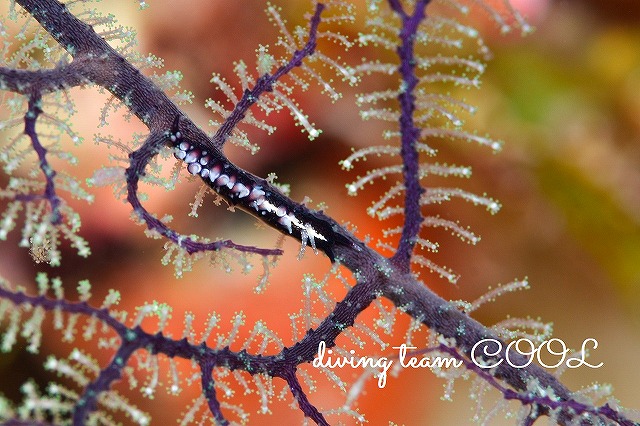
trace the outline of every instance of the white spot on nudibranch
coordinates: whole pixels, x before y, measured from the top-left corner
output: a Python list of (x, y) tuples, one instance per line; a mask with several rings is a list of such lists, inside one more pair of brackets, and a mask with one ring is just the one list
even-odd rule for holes
[(229, 175), (229, 180), (227, 184), (226, 185), (230, 190), (234, 187), (236, 179), (235, 176), (231, 175), (230, 177)]
[(182, 160), (185, 158), (186, 154), (186, 152), (182, 150), (178, 149), (176, 149), (175, 151), (174, 149), (174, 154), (175, 158), (180, 159), (178, 160)]
[(264, 196), (265, 194), (266, 193), (257, 186), (252, 189), (249, 195), (249, 200), (253, 201), (250, 205), (255, 209), (258, 210), (258, 206), (260, 206), (265, 200)]
[(225, 175), (226, 174), (222, 174), (216, 179), (215, 184), (218, 186), (224, 186), (228, 184), (229, 180), (229, 176)]
[(195, 149), (189, 152), (188, 152), (184, 160), (187, 163), (193, 163), (197, 161), (200, 157), (200, 151), (197, 149)]
[(211, 182), (213, 183), (220, 175), (222, 168), (220, 165), (214, 165), (210, 170), (209, 176), (208, 176)]
[(192, 163), (188, 165), (187, 170), (188, 168), (189, 173), (194, 174), (194, 175), (200, 173), (200, 172), (202, 168), (200, 164), (196, 162), (192, 162)]
[(261, 197), (265, 195), (265, 192), (258, 187), (254, 187), (251, 191), (249, 198), (250, 200), (254, 201)]
[(238, 198), (242, 198), (247, 197), (250, 193), (249, 189), (243, 184), (238, 182), (234, 186), (232, 190), (234, 192), (237, 194)]

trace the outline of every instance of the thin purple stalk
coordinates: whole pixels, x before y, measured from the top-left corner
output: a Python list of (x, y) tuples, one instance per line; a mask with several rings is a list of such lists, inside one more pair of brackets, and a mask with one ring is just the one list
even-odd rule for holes
[(80, 314), (89, 317), (95, 316), (99, 320), (106, 324), (117, 333), (122, 336), (128, 328), (110, 315), (108, 309), (98, 309), (91, 306), (85, 302), (72, 302), (64, 300), (52, 299), (45, 296), (30, 296), (20, 291), (14, 292), (0, 286), (0, 299), (5, 299), (9, 300), (16, 305), (28, 305), (36, 307), (41, 307), (47, 311), (53, 311), (57, 309), (72, 314)]
[(412, 15), (407, 15), (398, 1), (389, 0), (390, 7), (402, 18), (402, 29), (399, 35), (401, 42), (396, 51), (400, 59), (399, 73), (402, 79), (403, 89), (398, 97), (400, 108), (401, 155), (403, 162), (403, 174), (405, 189), (404, 224), (396, 252), (391, 261), (403, 272), (408, 272), (410, 268), (410, 261), (423, 218), (420, 207), (420, 198), (425, 189), (420, 185), (419, 172), (419, 156), (416, 147), (420, 132), (414, 124), (415, 98), (414, 91), (419, 82), (415, 72), (415, 59), (414, 52), (415, 36), (421, 23), (426, 17), (425, 10), (430, 0), (417, 1)]
[(296, 368), (292, 367), (285, 370), (284, 374), (282, 376), (287, 382), (291, 391), (304, 415), (312, 420), (317, 424), (323, 426), (329, 426), (329, 424), (324, 417), (318, 410), (316, 407), (311, 404), (302, 388), (298, 379), (295, 373)]
[(212, 414), (216, 424), (223, 426), (230, 425), (229, 421), (223, 415), (220, 404), (216, 396), (215, 386), (212, 374), (213, 372), (214, 363), (209, 360), (206, 360), (200, 364), (201, 374), (201, 384), (204, 396), (206, 398), (209, 409)]
[(82, 394), (79, 398), (74, 406), (72, 420), (74, 426), (82, 426), (86, 424), (86, 419), (89, 414), (97, 409), (98, 399), (100, 394), (109, 390), (115, 381), (121, 378), (123, 369), (133, 353), (141, 347), (141, 342), (136, 340), (132, 341), (123, 338), (120, 346), (114, 355), (111, 361), (105, 368), (101, 369), (100, 373), (96, 379), (85, 387)]
[[(47, 150), (40, 142), (35, 129), (36, 122), (39, 116), (42, 111), (40, 107), (41, 98), (39, 94), (35, 94), (29, 97), (28, 106), (28, 110), (25, 116), (25, 128), (24, 133), (30, 138), (32, 146), (38, 157), (38, 165), (45, 177), (46, 183), (44, 195), (37, 196), (47, 199), (51, 207), (51, 223), (55, 225), (60, 224), (62, 220), (62, 215), (60, 211), (60, 205), (61, 201), (56, 193), (54, 179), (56, 175), (55, 170), (51, 167), (46, 158)], [(22, 195), (16, 198), (25, 201), (36, 198), (36, 196)]]
[(244, 92), (240, 101), (235, 105), (234, 109), (214, 135), (212, 139), (216, 147), (221, 148), (229, 137), (232, 131), (241, 121), (250, 107), (254, 105), (262, 94), (273, 90), (273, 86), (278, 79), (287, 74), (295, 68), (301, 66), (304, 59), (314, 53), (317, 42), (317, 29), (320, 22), (320, 16), (325, 7), (322, 3), (318, 3), (311, 19), (308, 40), (303, 48), (295, 51), (291, 58), (286, 64), (281, 66), (272, 74), (266, 74), (260, 77), (253, 88)]

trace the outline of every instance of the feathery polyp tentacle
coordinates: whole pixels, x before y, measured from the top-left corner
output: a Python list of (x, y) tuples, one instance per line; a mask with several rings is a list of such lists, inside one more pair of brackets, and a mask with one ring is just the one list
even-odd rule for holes
[(372, 204), (372, 206), (367, 209), (367, 213), (372, 217), (386, 205), (386, 203), (396, 196), (402, 193), (405, 189), (404, 184), (399, 182), (387, 191), (384, 194), (378, 201)]
[(425, 218), (423, 222), (423, 226), (432, 227), (438, 227), (450, 230), (462, 240), (471, 244), (475, 244), (480, 241), (480, 237), (475, 234), (467, 228), (462, 227), (459, 223), (449, 220), (438, 217), (429, 216)]
[(449, 269), (436, 264), (432, 261), (421, 255), (414, 254), (411, 259), (413, 263), (426, 267), (433, 272), (444, 278), (452, 284), (456, 284), (460, 276), (456, 274)]
[(379, 168), (368, 171), (366, 175), (360, 178), (352, 183), (347, 185), (349, 195), (356, 195), (359, 190), (363, 188), (365, 184), (370, 183), (374, 180), (378, 178), (386, 178), (387, 175), (397, 174), (402, 173), (402, 166), (391, 166)]
[(400, 148), (395, 146), (385, 145), (387, 146), (374, 146), (363, 148), (353, 152), (350, 156), (340, 162), (340, 165), (346, 170), (350, 170), (353, 166), (353, 162), (361, 160), (365, 160), (368, 155), (374, 154), (378, 156), (385, 154), (392, 156), (400, 155)]
[(483, 205), (492, 214), (497, 213), (500, 209), (500, 204), (495, 200), (483, 195), (482, 196), (456, 188), (428, 188), (421, 198), (421, 204), (426, 205), (436, 203), (440, 203), (444, 201), (448, 201), (455, 197), (470, 202), (475, 205)]
[(439, 128), (423, 128), (420, 133), (421, 137), (435, 137), (466, 140), (471, 142), (475, 142), (481, 145), (489, 147), (495, 152), (501, 151), (502, 143), (501, 141), (494, 140), (488, 137), (479, 136), (469, 132), (451, 129)]

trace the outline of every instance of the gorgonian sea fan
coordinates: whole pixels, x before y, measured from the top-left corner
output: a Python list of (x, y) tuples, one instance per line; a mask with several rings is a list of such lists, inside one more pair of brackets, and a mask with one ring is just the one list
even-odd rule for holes
[[(60, 279), (39, 271), (34, 291), (5, 280), (0, 281), (0, 317), (6, 322), (1, 345), (3, 352), (14, 351), (20, 338), (26, 339), (28, 352), (39, 352), (46, 322), (74, 347), (67, 357), (48, 356), (43, 367), (61, 377), (42, 392), (32, 380), (22, 386), (22, 405), (0, 398), (0, 419), (10, 424), (114, 424), (125, 418), (145, 426), (153, 419), (124, 394), (151, 398), (164, 391), (173, 396), (193, 387), (198, 395), (182, 413), (181, 424), (247, 422), (251, 419), (238, 393), (255, 394), (262, 415), (270, 412), (275, 397), (289, 401), (303, 419), (324, 425), (350, 418), (366, 421), (356, 402), (370, 380), (381, 373), (372, 362), (357, 379), (345, 378), (325, 366), (318, 375), (305, 370), (323, 348), (338, 356), (358, 358), (351, 346), (371, 352), (354, 362), (378, 357), (398, 334), (407, 346), (420, 345), (419, 355), (449, 356), (465, 368), (434, 371), (446, 380), (448, 398), (456, 378), (473, 377), (477, 396), (495, 388), (500, 400), (486, 408), (479, 399), (476, 420), (487, 425), (501, 409), (524, 425), (546, 415), (561, 424), (634, 424), (612, 400), (602, 405), (568, 390), (555, 376), (532, 364), (520, 369), (498, 361), (509, 357), (523, 365), (526, 357), (506, 350), (473, 353), (478, 341), (512, 339), (525, 335), (540, 343), (550, 335), (550, 326), (539, 321), (507, 320), (487, 328), (468, 314), (500, 294), (529, 287), (526, 280), (515, 281), (472, 302), (450, 302), (431, 292), (417, 272), (418, 264), (455, 283), (458, 275), (428, 259), (439, 243), (429, 240), (428, 229), (443, 228), (474, 244), (480, 238), (458, 222), (431, 214), (432, 205), (459, 198), (495, 213), (500, 205), (492, 198), (452, 186), (431, 186), (432, 177), (468, 178), (471, 168), (436, 161), (438, 140), (468, 141), (499, 150), (500, 142), (465, 129), (464, 117), (475, 110), (460, 94), (479, 85), (488, 48), (466, 18), (484, 10), (504, 32), (513, 28), (530, 29), (506, 1), (495, 6), (490, 2), (369, 0), (366, 5), (366, 30), (354, 40), (334, 27), (339, 24), (354, 25), (357, 8), (347, 1), (314, 2), (302, 24), (291, 30), (282, 9), (268, 3), (265, 12), (280, 34), (275, 46), (258, 46), (255, 69), (240, 60), (233, 66), (239, 84), (230, 84), (216, 72), (210, 80), (226, 100), (207, 100), (205, 105), (215, 113), (211, 135), (202, 130), (178, 105), (192, 100), (192, 94), (177, 89), (183, 74), (176, 72), (147, 76), (140, 71), (162, 65), (158, 57), (139, 55), (135, 49), (135, 32), (83, 1), (19, 0), (7, 4), (0, 80), (6, 108), (0, 154), (8, 184), (0, 193), (7, 206), (0, 222), (0, 239), (6, 240), (25, 211), (19, 246), (29, 247), (35, 260), (55, 266), (61, 263), (61, 237), (68, 239), (82, 257), (91, 253), (80, 233), (79, 215), (67, 203), (68, 196), (92, 202), (91, 189), (58, 167), (78, 161), (60, 141), (68, 139), (79, 145), (84, 141), (69, 124), (76, 113), (71, 88), (92, 87), (110, 95), (98, 116), (104, 127), (117, 110), (145, 125), (149, 133), (133, 135), (127, 143), (103, 133), (94, 135), (95, 142), (117, 149), (109, 164), (94, 173), (87, 186), (112, 185), (116, 196), (130, 204), (133, 219), (146, 227), (147, 236), (165, 240), (163, 263), (172, 263), (179, 277), (203, 257), (225, 265), (236, 259), (245, 273), (256, 259), (263, 268), (255, 291), (264, 291), (275, 259), (284, 255), (282, 249), (182, 233), (170, 227), (171, 216), (157, 217), (145, 208), (141, 185), (158, 185), (170, 191), (185, 177), (201, 182), (191, 213), (194, 217), (206, 194), (240, 207), (284, 236), (299, 241), (301, 259), (307, 246), (327, 256), (332, 264), (320, 280), (308, 272), (301, 277), (303, 307), (290, 314), (291, 329), (278, 330), (260, 319), (247, 328), (247, 314), (239, 311), (226, 319), (212, 312), (197, 331), (195, 314), (187, 311), (178, 337), (171, 328), (172, 305), (155, 300), (130, 311), (116, 307), (131, 289), (109, 290), (98, 303), (87, 280), (78, 281), (75, 297), (69, 297)], [(287, 111), (311, 140), (322, 134), (295, 99), (302, 92), (318, 90), (335, 102), (341, 99), (340, 84), (349, 87), (380, 74), (382, 87), (355, 97), (362, 119), (388, 123), (382, 135), (388, 144), (361, 146), (340, 163), (347, 170), (371, 155), (392, 159), (376, 165), (345, 187), (354, 196), (369, 183), (385, 179), (392, 182), (367, 211), (372, 216), (401, 222), (386, 229), (376, 248), (324, 212), (292, 198), (271, 176), (260, 178), (231, 161), (226, 154), (227, 141), (256, 153), (260, 147), (252, 139), (255, 129), (272, 136), (276, 128), (269, 122), (272, 112)], [(314, 401), (313, 391), (322, 379), (343, 392), (341, 403), (326, 407)], [(325, 42), (346, 49), (361, 49), (369, 57), (356, 64), (330, 54)], [(80, 335), (111, 356), (101, 362), (75, 340)], [(396, 318), (410, 317), (409, 326), (399, 332)], [(361, 319), (361, 312), (370, 309), (375, 313), (371, 323)], [(394, 253), (387, 258), (375, 250), (379, 246)], [(520, 404), (515, 410), (506, 403), (513, 399)], [(162, 172), (168, 161), (173, 170)]]

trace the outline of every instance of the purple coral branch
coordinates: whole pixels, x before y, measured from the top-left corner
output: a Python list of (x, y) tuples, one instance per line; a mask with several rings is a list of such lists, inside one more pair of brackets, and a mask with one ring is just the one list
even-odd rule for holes
[(255, 104), (260, 96), (265, 93), (273, 90), (273, 86), (279, 78), (287, 74), (295, 68), (301, 66), (304, 59), (314, 53), (316, 47), (317, 37), (317, 29), (320, 22), (320, 16), (325, 7), (322, 3), (318, 3), (311, 19), (308, 40), (303, 48), (294, 52), (290, 60), (285, 64), (280, 67), (272, 74), (265, 74), (259, 78), (254, 87), (250, 90), (245, 90), (241, 99), (235, 106), (234, 109), (214, 135), (212, 139), (216, 147), (221, 148), (229, 137), (233, 129), (241, 122), (249, 108)]
[(329, 426), (329, 424), (324, 417), (315, 406), (312, 405), (305, 394), (295, 373), (295, 368), (287, 368), (282, 376), (287, 382), (292, 393), (298, 403), (299, 407), (306, 417), (308, 417), (313, 420), (317, 424), (323, 426)]
[[(382, 257), (359, 241), (327, 216), (301, 207), (296, 212), (315, 221), (314, 225), (332, 240), (319, 248), (327, 253), (331, 253), (348, 268), (363, 277), (315, 330), (309, 330), (303, 339), (276, 356), (249, 355), (245, 352), (235, 353), (227, 348), (212, 350), (203, 345), (195, 346), (184, 339), (177, 341), (160, 334), (148, 334), (138, 327), (131, 329), (111, 318), (105, 310), (89, 309), (86, 304), (26, 297), (20, 293), (0, 292), (0, 297), (40, 306), (48, 306), (89, 316), (102, 312), (98, 318), (114, 328), (123, 339), (130, 339), (151, 352), (194, 359), (201, 365), (206, 359), (217, 366), (285, 378), (305, 414), (311, 416), (313, 412), (299, 385), (287, 378), (296, 373), (291, 367), (313, 359), (318, 340), (327, 340), (327, 346), (335, 345), (335, 338), (354, 322), (357, 316), (378, 295), (383, 295), (412, 316), (448, 338), (454, 338), (458, 349), (464, 354), (480, 338), (490, 336), (492, 332), (431, 292), (406, 273), (421, 220), (419, 198), (422, 190), (418, 180), (415, 129), (413, 122), (415, 75), (413, 69), (413, 38), (428, 1), (418, 1), (413, 16), (407, 16), (398, 0), (389, 0), (389, 5), (403, 20), (402, 45), (397, 49), (402, 62), (399, 71), (408, 88), (406, 95), (400, 97), (403, 170), (407, 192), (406, 222), (395, 259), (396, 268), (389, 268)], [(161, 224), (144, 210), (136, 195), (138, 181), (149, 161), (168, 140), (165, 133), (176, 116), (182, 117), (180, 130), (189, 141), (220, 153), (213, 142), (185, 116), (178, 109), (167, 96), (115, 51), (88, 26), (69, 13), (63, 5), (53, 0), (16, 0), (22, 5), (75, 57), (72, 63), (77, 65), (87, 80), (108, 89), (119, 99), (127, 99), (129, 108), (151, 129), (151, 137), (133, 156), (127, 175), (128, 189), (135, 211), (148, 219), (154, 228), (184, 244), (178, 235)], [(560, 382), (539, 368), (517, 370), (505, 368), (495, 376), (516, 389), (524, 390), (529, 380), (538, 379), (565, 399), (572, 395)], [(238, 123), (252, 103), (247, 93), (242, 99), (248, 103), (236, 108), (230, 126)], [(94, 386), (102, 390), (105, 383), (112, 381), (114, 372), (107, 367), (108, 373), (100, 374)], [(301, 60), (313, 52), (315, 43), (311, 37), (305, 48), (293, 55)], [(312, 18), (310, 34), (314, 36), (319, 20), (320, 6)], [(569, 423), (576, 417), (565, 409), (559, 419), (564, 423)], [(265, 91), (272, 87), (264, 83), (280, 72), (283, 76), (286, 71), (277, 71), (271, 77), (263, 76), (258, 85), (263, 84)], [(215, 412), (215, 394), (209, 393), (209, 405)], [(292, 69), (300, 64), (295, 59), (284, 65)], [(224, 144), (224, 132), (234, 128), (230, 127), (220, 133), (220, 144)], [(274, 194), (279, 201), (285, 201), (284, 195)], [(13, 79), (24, 78), (23, 74), (15, 74)], [(338, 245), (333, 241), (339, 237), (343, 239)], [(74, 82), (71, 76), (63, 82)], [(603, 411), (614, 410), (605, 405)]]
[[(194, 360), (199, 363), (202, 375), (201, 381), (202, 389), (212, 413), (219, 423), (224, 424), (224, 419), (217, 401), (211, 372), (215, 365), (233, 370), (240, 369), (252, 374), (260, 373), (282, 378), (287, 382), (294, 397), (305, 415), (319, 424), (328, 424), (320, 412), (311, 403), (308, 399), (295, 375), (296, 366), (311, 361), (317, 353), (318, 344), (324, 340), (329, 348), (335, 346), (335, 339), (347, 328), (353, 325), (353, 320), (362, 310), (366, 309), (373, 298), (372, 280), (355, 285), (342, 301), (337, 304), (333, 312), (315, 329), (309, 330), (303, 339), (275, 355), (264, 356), (259, 354), (253, 355), (245, 351), (233, 352), (227, 347), (217, 350), (207, 347), (204, 342), (199, 345), (190, 344), (186, 339), (174, 340), (160, 333), (153, 334), (145, 332), (138, 326), (130, 328), (111, 316), (107, 309), (98, 309), (91, 306), (86, 302), (74, 302), (48, 298), (44, 296), (30, 296), (20, 292), (14, 292), (0, 287), (0, 298), (9, 300), (18, 305), (40, 306), (48, 311), (59, 309), (65, 312), (81, 314), (87, 317), (94, 317), (106, 324), (119, 335), (122, 343), (109, 364), (100, 373), (98, 377), (85, 388), (76, 405), (73, 414), (74, 424), (81, 424), (88, 414), (97, 408), (97, 399), (100, 393), (108, 390), (111, 384), (121, 376), (121, 372), (133, 352), (138, 349), (147, 350), (155, 354), (162, 353), (169, 357), (177, 357)], [(363, 296), (367, 298), (367, 302), (363, 302)]]
[(0, 79), (8, 90), (25, 95), (32, 95), (37, 92), (40, 95), (63, 89), (81, 85), (88, 81), (83, 74), (82, 61), (74, 62), (51, 69), (30, 70), (14, 69), (4, 67), (0, 67)]
[[(623, 426), (638, 426), (640, 423), (628, 419), (619, 412), (611, 408), (608, 403), (598, 407), (588, 405), (580, 402), (572, 398), (566, 399), (554, 399), (545, 395), (536, 395), (531, 393), (517, 392), (502, 385), (496, 378), (467, 358), (463, 356), (454, 348), (441, 344), (442, 345), (419, 352), (428, 352), (437, 351), (446, 353), (463, 362), (465, 368), (472, 371), (501, 393), (506, 400), (515, 400), (519, 401), (524, 405), (529, 405), (533, 407), (528, 417), (529, 424), (533, 424), (534, 421), (542, 415), (548, 414), (549, 410), (562, 409), (566, 421), (572, 420), (565, 414), (569, 411), (578, 416), (587, 413), (599, 416), (603, 416)], [(592, 424), (589, 419), (585, 419), (581, 424), (590, 425)]]
[(89, 414), (97, 409), (98, 398), (101, 393), (108, 391), (115, 381), (121, 378), (123, 368), (127, 363), (133, 353), (141, 347), (142, 340), (128, 340), (125, 336), (120, 336), (122, 342), (109, 364), (101, 370), (97, 378), (86, 386), (74, 406), (72, 417), (73, 426), (82, 426), (86, 424), (86, 419)]
[[(16, 305), (29, 305), (33, 307), (41, 307), (47, 311), (60, 310), (69, 313), (94, 317), (106, 324), (120, 336), (121, 343), (109, 364), (101, 370), (97, 378), (86, 386), (73, 409), (73, 425), (83, 425), (89, 413), (96, 410), (99, 395), (109, 389), (113, 383), (121, 377), (122, 371), (133, 353), (140, 348), (155, 354), (162, 353), (169, 357), (178, 357), (194, 360), (200, 364), (202, 390), (212, 414), (219, 424), (228, 424), (222, 413), (216, 396), (212, 374), (213, 366), (221, 366), (232, 370), (241, 369), (251, 374), (262, 373), (284, 378), (287, 382), (302, 411), (319, 424), (328, 425), (321, 414), (307, 399), (295, 375), (295, 366), (307, 360), (308, 354), (302, 359), (299, 355), (300, 343), (290, 350), (285, 348), (281, 354), (272, 356), (252, 355), (243, 350), (239, 352), (233, 352), (227, 347), (217, 350), (207, 347), (204, 342), (199, 345), (190, 344), (186, 339), (174, 340), (160, 333), (153, 334), (147, 333), (138, 326), (130, 328), (111, 316), (107, 309), (98, 309), (91, 306), (86, 302), (73, 302), (41, 296), (30, 296), (20, 292), (16, 292), (0, 287), (0, 298), (9, 300)], [(313, 352), (305, 349), (306, 354)], [(311, 343), (317, 346), (314, 339)]]
[(56, 175), (55, 170), (51, 167), (46, 158), (47, 150), (40, 142), (35, 129), (36, 122), (38, 117), (42, 111), (40, 107), (41, 98), (39, 94), (34, 94), (29, 98), (28, 105), (28, 109), (25, 115), (25, 128), (24, 133), (30, 138), (32, 146), (38, 157), (39, 161), (39, 166), (45, 177), (46, 181), (45, 192), (41, 195), (20, 195), (16, 196), (16, 200), (26, 201), (30, 201), (37, 198), (42, 198), (47, 199), (51, 207), (51, 223), (55, 225), (60, 224), (62, 220), (62, 215), (60, 211), (61, 200), (56, 193), (54, 179)]
[(47, 311), (52, 311), (57, 309), (72, 314), (80, 314), (89, 317), (95, 316), (99, 320), (103, 322), (121, 336), (125, 334), (127, 327), (111, 316), (107, 309), (98, 309), (93, 307), (86, 302), (72, 302), (61, 299), (52, 299), (43, 295), (39, 296), (30, 296), (20, 291), (12, 291), (0, 286), (0, 298), (9, 300), (16, 305), (28, 305), (36, 307), (41, 307)]
[(430, 0), (422, 0), (416, 2), (413, 15), (407, 15), (398, 0), (389, 0), (390, 7), (402, 20), (402, 29), (399, 35), (402, 44), (396, 49), (400, 60), (399, 72), (402, 78), (403, 89), (398, 97), (401, 112), (399, 121), (401, 136), (401, 155), (403, 162), (403, 174), (405, 190), (404, 219), (404, 224), (397, 250), (392, 259), (393, 263), (401, 270), (407, 273), (410, 269), (410, 260), (423, 219), (420, 207), (420, 198), (425, 189), (420, 185), (419, 170), (419, 157), (416, 146), (420, 133), (419, 129), (414, 125), (415, 98), (414, 91), (419, 81), (414, 71), (415, 65), (414, 47), (416, 34), (419, 26), (426, 16), (424, 11)]
[(214, 363), (209, 360), (205, 360), (200, 363), (201, 375), (201, 386), (209, 408), (217, 425), (225, 426), (231, 423), (223, 415), (220, 404), (216, 396), (214, 381), (212, 376)]

